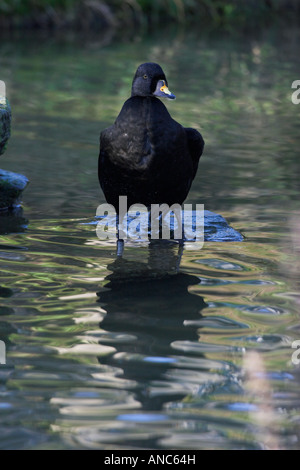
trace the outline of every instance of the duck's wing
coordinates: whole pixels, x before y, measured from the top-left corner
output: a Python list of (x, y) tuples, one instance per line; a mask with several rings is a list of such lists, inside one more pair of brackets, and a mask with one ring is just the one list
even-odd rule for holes
[(200, 158), (203, 152), (204, 146), (205, 145), (204, 140), (202, 136), (196, 129), (190, 128), (185, 128), (188, 146), (190, 154), (193, 164), (193, 170), (192, 179), (194, 179), (196, 175)]
[(148, 169), (153, 159), (154, 154), (154, 150), (149, 137), (149, 133), (144, 129), (136, 134), (127, 132), (118, 126), (112, 126), (101, 133), (100, 140), (100, 154), (99, 165), (104, 164), (112, 165), (121, 172), (138, 172), (139, 174)]

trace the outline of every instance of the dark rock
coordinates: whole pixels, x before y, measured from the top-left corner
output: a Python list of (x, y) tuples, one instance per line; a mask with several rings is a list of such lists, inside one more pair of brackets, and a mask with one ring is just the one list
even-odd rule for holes
[(0, 169), (0, 212), (8, 209), (16, 205), (20, 202), (20, 198), (22, 193), (28, 184), (28, 179), (23, 175), (3, 170)]
[(244, 240), (243, 235), (229, 225), (227, 221), (220, 215), (205, 209), (204, 214), (204, 240), (208, 242), (240, 242)]
[[(0, 215), (3, 215), (3, 211), (6, 211), (17, 206), (20, 200), (21, 195), (28, 183), (28, 179), (23, 175), (3, 170), (0, 170)], [(10, 136), (11, 124), (11, 109), (5, 95), (5, 83), (0, 80), (0, 155), (4, 153), (7, 142)]]

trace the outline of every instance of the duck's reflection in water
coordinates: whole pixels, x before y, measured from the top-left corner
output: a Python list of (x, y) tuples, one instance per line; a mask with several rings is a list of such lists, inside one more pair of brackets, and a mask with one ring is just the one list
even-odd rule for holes
[[(133, 380), (138, 384), (136, 397), (140, 402), (144, 410), (160, 410), (164, 402), (169, 401), (187, 394), (185, 387), (177, 386), (181, 379), (180, 375), (174, 380), (166, 375), (171, 368), (173, 377), (182, 356), (178, 356), (172, 345), (175, 341), (198, 341), (197, 328), (184, 325), (185, 320), (199, 320), (201, 316), (201, 310), (207, 306), (202, 297), (189, 292), (189, 287), (200, 283), (198, 277), (178, 272), (182, 248), (176, 249), (176, 244), (160, 243), (149, 244), (149, 253), (147, 263), (140, 263), (119, 258), (108, 267), (113, 273), (108, 276), (109, 282), (102, 291), (98, 292), (99, 302), (107, 313), (100, 327), (109, 335), (109, 344), (115, 347), (117, 351), (114, 355), (105, 358), (105, 363), (121, 369), (123, 378)], [(153, 386), (159, 393), (150, 393)], [(122, 342), (121, 337), (130, 339)], [(104, 362), (102, 357), (99, 362)]]

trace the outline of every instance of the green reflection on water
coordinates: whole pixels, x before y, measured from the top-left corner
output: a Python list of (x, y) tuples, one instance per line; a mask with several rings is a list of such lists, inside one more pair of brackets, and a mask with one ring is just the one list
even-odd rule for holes
[[(8, 365), (0, 369), (3, 448), (112, 448), (138, 447), (169, 448), (260, 448), (264, 443), (255, 432), (257, 424), (250, 411), (228, 409), (230, 404), (244, 402), (250, 406), (254, 400), (247, 391), (242, 370), (246, 351), (257, 350), (263, 359), (269, 377), (271, 392), (269, 402), (280, 424), (277, 438), (282, 448), (298, 448), (296, 425), (299, 419), (298, 372), (291, 363), (291, 342), (299, 336), (297, 295), (299, 283), (299, 250), (294, 240), (299, 224), (299, 157), (299, 110), (290, 100), (291, 84), (299, 75), (296, 44), (297, 32), (284, 31), (253, 38), (200, 38), (193, 34), (173, 37), (161, 33), (156, 37), (102, 46), (98, 41), (76, 40), (7, 41), (1, 44), (1, 78), (6, 81), (14, 117), (12, 138), (1, 164), (4, 168), (25, 173), (32, 182), (24, 195), (25, 215), (29, 222), (27, 232), (0, 236), (1, 284), (0, 339), (7, 341)], [(100, 130), (112, 123), (129, 94), (132, 77), (137, 65), (148, 59), (162, 64), (177, 100), (167, 105), (173, 117), (184, 125), (197, 127), (203, 134), (207, 145), (188, 202), (204, 202), (206, 208), (221, 213), (246, 237), (243, 243), (206, 243), (201, 251), (184, 250), (179, 275), (167, 276), (161, 268), (152, 281), (144, 280), (149, 273), (150, 247), (126, 245), (124, 259), (116, 262), (114, 244), (103, 244), (96, 238), (95, 226), (81, 225), (94, 217), (97, 205), (104, 200), (98, 186), (96, 171)], [(155, 255), (173, 273), (178, 254), (174, 246)], [(137, 419), (143, 412), (150, 419), (145, 424)], [(117, 418), (131, 413), (132, 421)], [(155, 421), (157, 413), (165, 419)]]

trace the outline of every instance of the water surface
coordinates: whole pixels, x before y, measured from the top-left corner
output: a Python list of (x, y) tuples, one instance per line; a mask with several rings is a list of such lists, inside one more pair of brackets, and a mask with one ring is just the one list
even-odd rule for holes
[[(1, 41), (1, 79), (5, 81), (14, 116), (12, 137), (6, 155), (0, 158), (2, 168), (24, 173), (31, 181), (24, 195), (24, 211), (0, 237), (1, 280), (0, 337), (7, 344), (7, 364), (0, 366), (1, 449), (140, 449), (226, 449), (299, 448), (300, 433), (299, 366), (292, 364), (292, 341), (300, 339), (299, 310), (299, 108), (291, 103), (291, 82), (299, 78), (298, 31), (268, 31), (258, 37), (215, 37), (161, 32), (153, 37), (111, 42), (106, 45), (96, 38), (16, 38)], [(96, 181), (99, 132), (113, 122), (129, 93), (135, 67), (145, 61), (158, 61), (165, 69), (171, 90), (178, 99), (166, 104), (173, 117), (186, 126), (198, 127), (206, 140), (206, 148), (187, 203), (204, 203), (205, 209), (221, 214), (245, 237), (242, 242), (205, 242), (203, 249), (183, 249), (175, 243), (160, 244), (128, 243), (122, 259), (116, 257), (115, 243), (99, 241), (92, 223), (98, 205), (105, 201)]]

